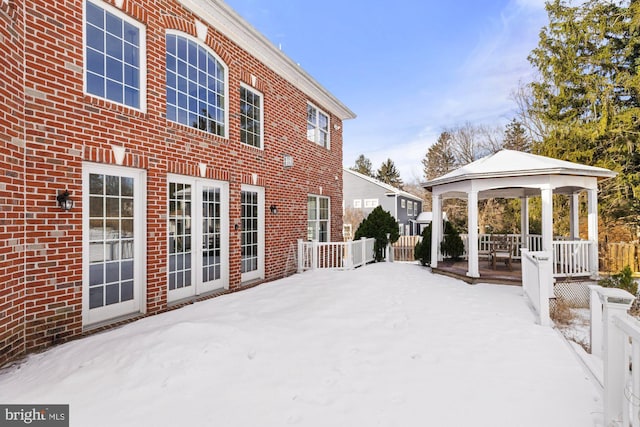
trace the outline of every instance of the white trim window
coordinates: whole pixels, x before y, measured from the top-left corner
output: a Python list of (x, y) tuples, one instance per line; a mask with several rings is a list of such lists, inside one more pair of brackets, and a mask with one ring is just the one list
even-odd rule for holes
[(240, 90), (240, 139), (242, 143), (261, 149), (263, 148), (263, 133), (262, 129), (263, 119), (263, 97), (261, 93), (241, 83)]
[(310, 241), (316, 240), (320, 242), (328, 242), (329, 239), (330, 198), (316, 195), (308, 195), (308, 222), (307, 239)]
[(360, 199), (354, 199), (353, 203), (353, 207), (357, 209), (362, 208), (362, 200)]
[(229, 237), (228, 200), (228, 183), (177, 175), (168, 175), (168, 280), (168, 301), (175, 301), (218, 289), (228, 287), (228, 241)]
[(264, 257), (265, 248), (264, 237), (264, 216), (265, 194), (264, 188), (260, 187), (246, 185), (242, 185), (241, 194), (241, 281), (245, 282), (258, 279), (264, 279), (265, 270)]
[(144, 111), (146, 107), (146, 55), (145, 51), (146, 35), (145, 26), (110, 5), (93, 0), (86, 0), (84, 4), (84, 91), (88, 94), (136, 109)]
[(406, 201), (405, 199), (401, 199), (401, 208), (404, 209), (406, 208)]
[(378, 206), (379, 204), (379, 200), (377, 199), (364, 199), (364, 208), (374, 208)]
[(228, 110), (227, 105), (227, 67), (214, 53), (190, 36), (173, 32), (166, 32), (166, 84), (167, 120), (175, 122), (223, 137), (227, 137)]
[(83, 324), (88, 325), (129, 314), (144, 312), (146, 239), (146, 173), (142, 170), (113, 166), (84, 163), (83, 168), (83, 289), (82, 303)]
[(330, 148), (329, 127), (329, 115), (310, 103), (307, 106), (307, 136), (308, 140), (328, 149)]
[(407, 215), (409, 216), (413, 216), (413, 202), (411, 201), (407, 201)]

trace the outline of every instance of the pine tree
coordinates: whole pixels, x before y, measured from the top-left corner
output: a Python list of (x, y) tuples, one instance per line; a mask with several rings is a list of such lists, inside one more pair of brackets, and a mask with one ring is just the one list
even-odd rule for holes
[(354, 166), (349, 169), (356, 172), (357, 172), (370, 177), (375, 177), (372, 168), (372, 164), (370, 160), (362, 154), (356, 159)]
[(514, 118), (505, 128), (504, 137), (503, 148), (513, 150), (524, 152), (530, 152), (531, 148), (531, 142), (523, 125)]
[(376, 174), (376, 179), (382, 182), (393, 186), (400, 189), (402, 188), (403, 183), (399, 172), (395, 166), (394, 162), (389, 158), (381, 165)]
[[(374, 248), (376, 261), (382, 261), (385, 256), (385, 250), (388, 244), (396, 242), (399, 238), (399, 227), (397, 222), (389, 212), (384, 210), (381, 206), (377, 206), (362, 222), (356, 231), (354, 241), (365, 237), (375, 238)], [(386, 238), (388, 233), (389, 239)]]
[(570, 6), (559, 0), (546, 3), (550, 23), (541, 31), (538, 47), (532, 51), (529, 59), (539, 72), (539, 81), (532, 83), (534, 113), (544, 122), (546, 136), (534, 149), (538, 153), (561, 159), (612, 169), (619, 173), (617, 178), (602, 182), (600, 203), (604, 220), (619, 220), (629, 225), (640, 226), (640, 152), (640, 77), (638, 70), (640, 51), (640, 5), (637, 0), (627, 1), (590, 0), (578, 6)]
[(429, 148), (422, 162), (424, 169), (424, 175), (427, 180), (431, 180), (447, 173), (455, 169), (457, 163), (453, 149), (452, 142), (452, 138), (450, 133), (445, 131), (441, 133), (436, 143)]

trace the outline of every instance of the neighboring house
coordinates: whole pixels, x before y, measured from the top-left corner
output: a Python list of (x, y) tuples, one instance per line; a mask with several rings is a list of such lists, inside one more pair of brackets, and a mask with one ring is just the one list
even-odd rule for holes
[[(380, 206), (394, 217), (399, 225), (400, 235), (413, 235), (420, 234), (420, 228), (416, 221), (422, 210), (423, 203), (421, 198), (382, 182), (373, 178), (346, 168), (343, 171), (344, 212), (358, 212), (362, 215), (351, 215), (357, 217), (366, 218), (376, 206)], [(354, 233), (359, 225), (346, 222), (344, 226), (345, 234), (350, 230)], [(345, 215), (348, 219), (350, 215)]]
[(0, 365), (27, 352), (200, 299), (281, 277), (294, 271), (295, 241), (309, 237), (339, 241), (342, 229), (342, 122), (356, 115), (220, 0), (36, 0), (29, 2), (0, 0), (0, 163), (4, 172), (0, 181)]

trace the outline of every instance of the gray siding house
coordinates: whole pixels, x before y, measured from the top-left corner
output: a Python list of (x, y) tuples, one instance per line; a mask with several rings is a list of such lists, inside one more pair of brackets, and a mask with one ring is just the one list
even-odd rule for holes
[[(390, 212), (399, 224), (400, 235), (416, 235), (420, 233), (420, 227), (416, 220), (422, 209), (423, 202), (421, 198), (370, 177), (344, 167), (343, 180), (343, 200), (345, 217), (344, 232), (348, 238), (350, 233), (354, 233), (360, 223), (351, 223), (354, 218), (366, 218), (375, 207), (380, 206), (386, 211)], [(353, 215), (358, 213), (362, 215)]]

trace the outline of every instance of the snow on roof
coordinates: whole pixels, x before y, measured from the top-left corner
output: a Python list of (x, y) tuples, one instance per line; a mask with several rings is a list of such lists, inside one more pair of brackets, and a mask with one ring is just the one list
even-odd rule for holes
[(589, 176), (603, 179), (615, 177), (617, 173), (604, 168), (589, 166), (534, 154), (511, 150), (501, 150), (501, 151), (475, 161), (435, 179), (426, 182), (423, 186), (428, 189), (438, 185), (468, 180), (476, 178), (486, 178), (509, 177), (536, 175), (568, 175)]
[(388, 191), (388, 193), (399, 195), (419, 201), (423, 201), (420, 197), (404, 191), (371, 177), (352, 170), (348, 168), (343, 168), (344, 171), (349, 173), (355, 176), (368, 181), (381, 187)]

